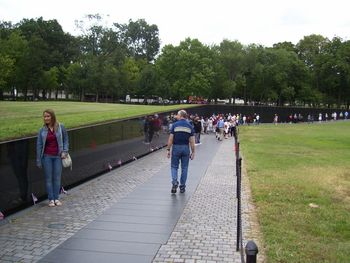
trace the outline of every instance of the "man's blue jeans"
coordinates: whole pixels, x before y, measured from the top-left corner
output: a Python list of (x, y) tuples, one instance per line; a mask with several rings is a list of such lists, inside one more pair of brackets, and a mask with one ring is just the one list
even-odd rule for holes
[(62, 161), (61, 160), (60, 156), (56, 156), (44, 155), (43, 160), (43, 169), (44, 169), (46, 185), (46, 189), (48, 194), (48, 199), (51, 200), (58, 200), (59, 198), (59, 193), (61, 186)]
[(200, 135), (202, 134), (198, 133), (195, 133), (195, 143), (198, 144), (200, 143)]
[(172, 147), (171, 166), (172, 184), (174, 185), (178, 184), (178, 179), (177, 181), (178, 175), (178, 171), (180, 160), (181, 162), (181, 173), (180, 184), (180, 188), (185, 188), (186, 184), (188, 169), (190, 154), (190, 152), (189, 145), (173, 145)]

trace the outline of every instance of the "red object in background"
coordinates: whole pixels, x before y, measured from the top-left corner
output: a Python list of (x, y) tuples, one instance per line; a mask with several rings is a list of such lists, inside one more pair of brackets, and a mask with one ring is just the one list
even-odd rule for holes
[(96, 142), (94, 139), (90, 144), (90, 148), (95, 149), (96, 149)]
[(193, 96), (189, 96), (188, 99), (188, 103), (191, 104), (206, 104), (207, 102), (207, 100), (202, 97)]

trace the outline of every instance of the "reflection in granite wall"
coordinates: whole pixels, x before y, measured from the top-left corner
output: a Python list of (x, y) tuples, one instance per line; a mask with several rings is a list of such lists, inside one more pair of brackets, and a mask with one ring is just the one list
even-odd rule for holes
[[(157, 118), (151, 115), (146, 118), (133, 119), (88, 127), (79, 129), (68, 130), (70, 146), (70, 152), (73, 162), (73, 169), (64, 169), (62, 176), (62, 185), (66, 188), (70, 186), (76, 185), (93, 177), (117, 167), (127, 162), (140, 157), (164, 146), (167, 143), (168, 133), (162, 129), (160, 121), (163, 117), (161, 115)], [(27, 206), (33, 204), (32, 193), (40, 200), (47, 198), (45, 188), (44, 175), (42, 170), (36, 167), (35, 162), (35, 152), (36, 138), (29, 138), (0, 144), (0, 211), (5, 215)]]

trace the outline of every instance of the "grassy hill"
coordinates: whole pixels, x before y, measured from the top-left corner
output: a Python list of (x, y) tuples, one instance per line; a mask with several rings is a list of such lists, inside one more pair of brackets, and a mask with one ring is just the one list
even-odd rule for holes
[(90, 124), (94, 124), (108, 121), (136, 116), (145, 115), (158, 112), (170, 111), (182, 108), (192, 107), (195, 105), (173, 105), (169, 106), (147, 105), (110, 104), (104, 103), (63, 102), (50, 101), (48, 102), (14, 102), (0, 101), (0, 141), (27, 136), (35, 135), (43, 123), (42, 114), (45, 109), (50, 108), (54, 110), (58, 121), (64, 123), (67, 128), (71, 128), (78, 127)]

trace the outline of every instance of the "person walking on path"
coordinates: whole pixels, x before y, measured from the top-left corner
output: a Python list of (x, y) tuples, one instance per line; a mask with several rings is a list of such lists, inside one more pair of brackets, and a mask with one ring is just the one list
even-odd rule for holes
[(44, 123), (43, 127), (39, 130), (37, 138), (37, 145), (36, 150), (37, 154), (36, 161), (38, 167), (44, 169), (46, 188), (48, 194), (49, 204), (47, 204), (51, 207), (63, 205), (59, 200), (59, 193), (61, 185), (62, 161), (60, 160), (67, 157), (69, 144), (68, 141), (68, 135), (64, 125), (57, 122), (54, 110), (48, 109), (43, 112), (43, 117)]
[(177, 120), (172, 126), (169, 137), (167, 147), (167, 158), (171, 158), (171, 170), (172, 184), (171, 193), (175, 194), (179, 185), (178, 178), (178, 171), (180, 160), (181, 162), (180, 192), (180, 193), (184, 193), (185, 191), (188, 171), (189, 159), (193, 160), (195, 152), (194, 129), (187, 119), (187, 114), (185, 110), (180, 110), (176, 116)]
[(199, 117), (196, 117), (194, 120), (194, 121), (193, 125), (195, 134), (194, 133), (195, 137), (195, 145), (201, 144), (200, 143), (200, 138), (202, 130), (202, 126), (201, 121)]
[(218, 140), (221, 141), (223, 140), (224, 134), (224, 119), (221, 117), (220, 116), (218, 123), (217, 122), (217, 127), (219, 130)]

